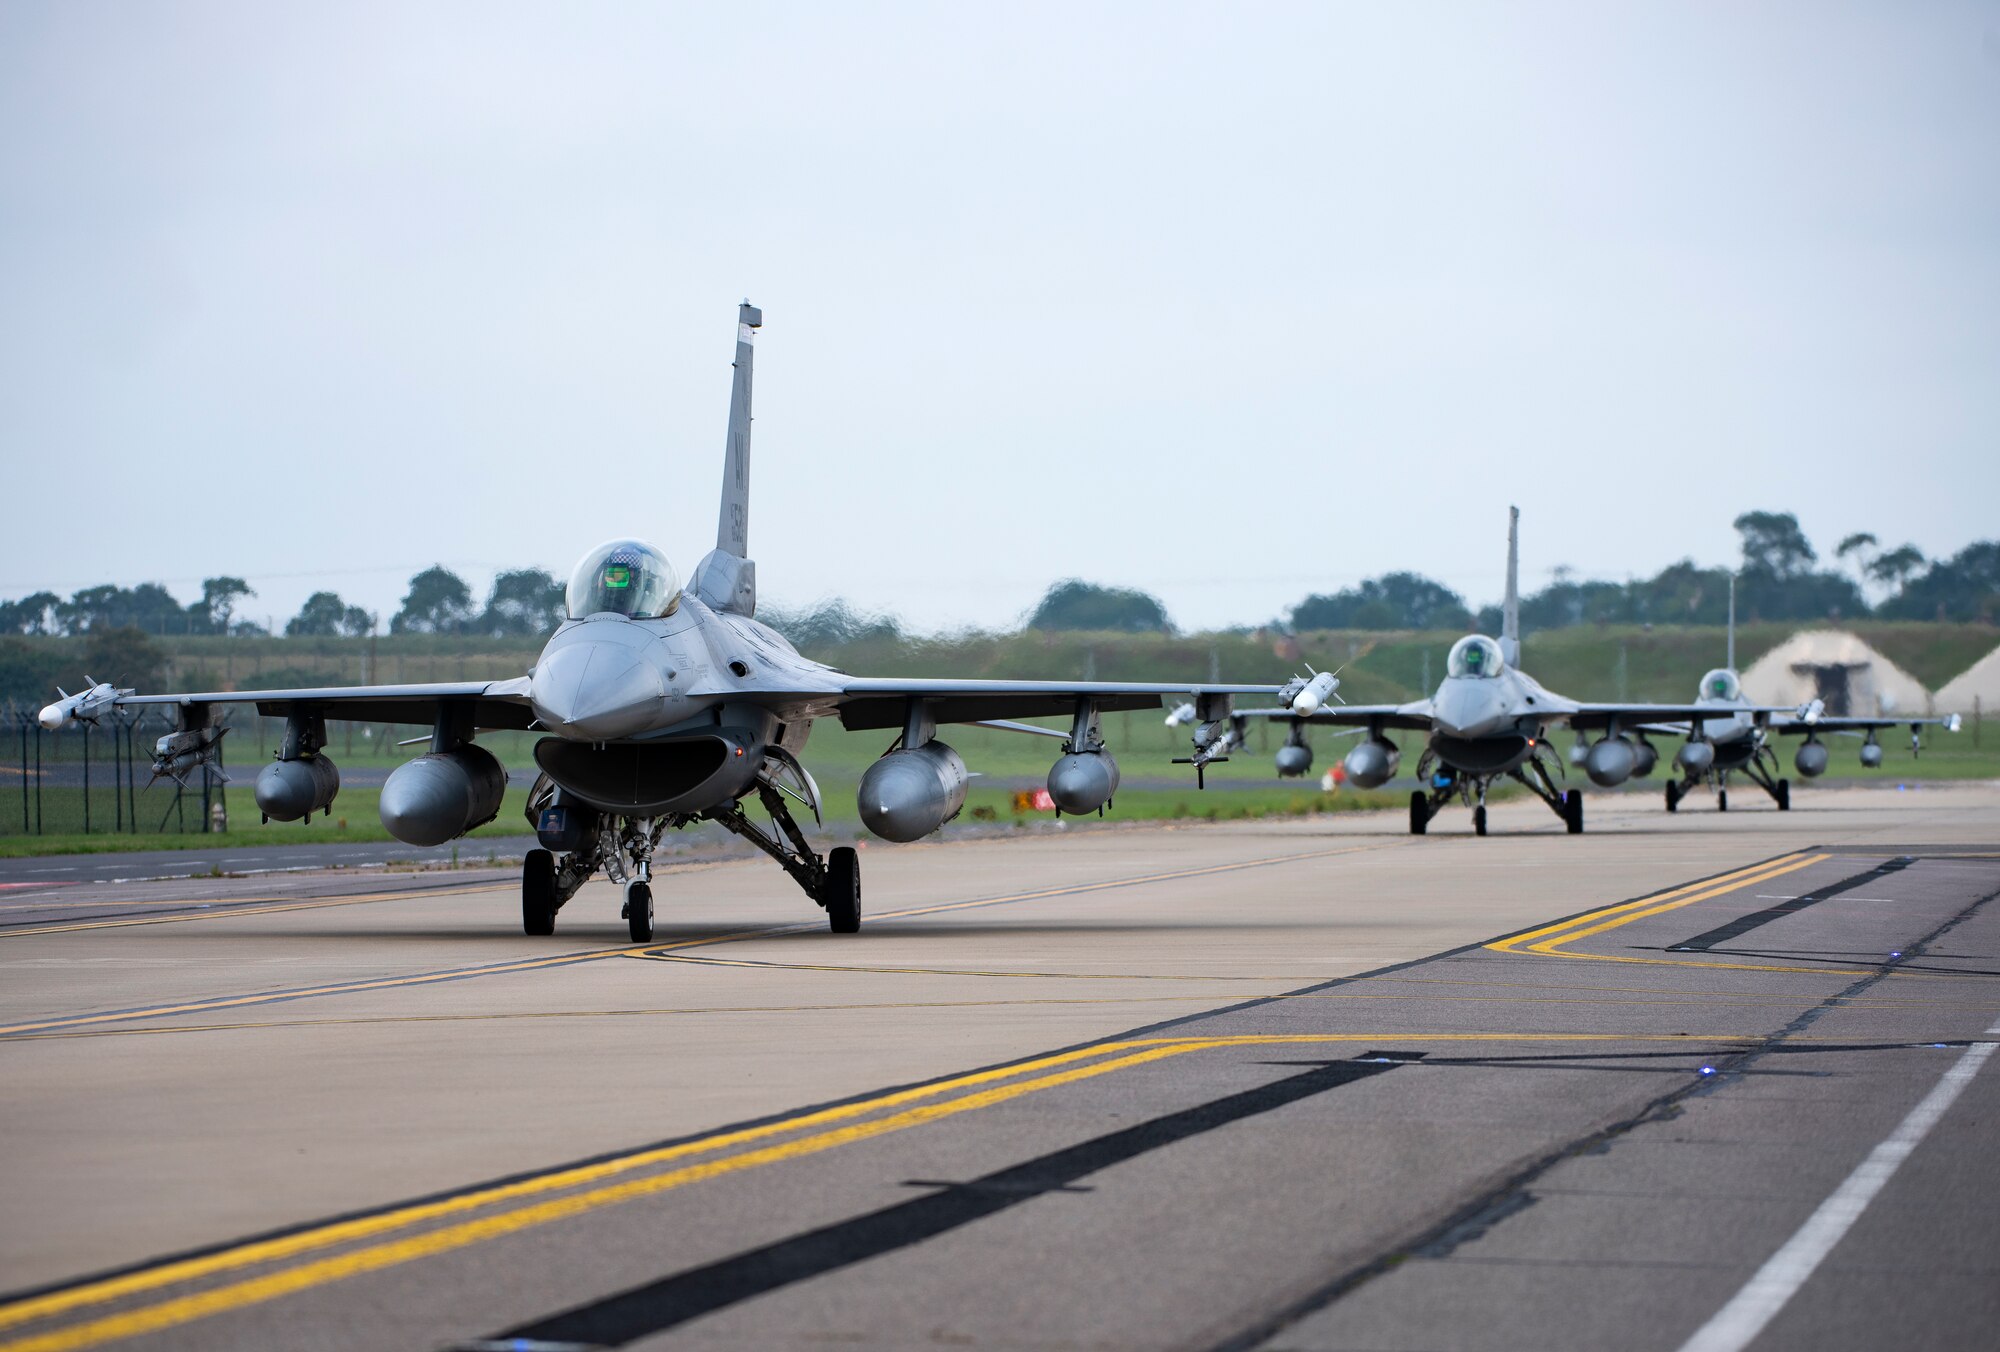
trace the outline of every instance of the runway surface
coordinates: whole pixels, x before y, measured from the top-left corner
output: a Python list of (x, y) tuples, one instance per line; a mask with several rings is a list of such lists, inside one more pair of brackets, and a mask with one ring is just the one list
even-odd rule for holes
[(657, 942), (625, 944), (614, 888), (595, 883), (564, 909), (554, 939), (523, 938), (511, 873), (305, 875), (0, 890), (1, 1348), (1022, 1348), (1359, 1349), (1992, 1347), (2000, 1314), (2000, 850), (2000, 788), (1815, 793), (1795, 811), (1663, 814), (1649, 801), (1594, 800), (1590, 832), (1569, 838), (1538, 803), (1500, 807), (1484, 840), (1450, 814), (1413, 840), (1393, 815), (1141, 830), (867, 850), (864, 932), (834, 937), (776, 869), (758, 861), (679, 865), (662, 875)]

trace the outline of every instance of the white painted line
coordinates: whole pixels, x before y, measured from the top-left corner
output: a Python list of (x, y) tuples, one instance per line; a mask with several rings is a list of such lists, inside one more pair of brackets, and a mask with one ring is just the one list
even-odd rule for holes
[(65, 866), (63, 867), (48, 867), (24, 870), (27, 872), (40, 874), (77, 871), (77, 866)]
[[(1748, 1346), (1799, 1290), (1939, 1120), (2000, 1044), (1976, 1041), (1952, 1065), (1930, 1092), (1843, 1182), (1731, 1300), (1681, 1346), (1680, 1352), (1738, 1352)], [(2000, 1024), (1986, 1034), (2000, 1033)]]

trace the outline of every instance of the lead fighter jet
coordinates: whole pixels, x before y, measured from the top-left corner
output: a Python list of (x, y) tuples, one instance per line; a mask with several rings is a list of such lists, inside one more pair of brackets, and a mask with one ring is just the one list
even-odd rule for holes
[[(967, 767), (935, 733), (942, 724), (969, 723), (1061, 739), (1047, 785), (1059, 810), (1080, 815), (1110, 804), (1119, 770), (1100, 733), (1102, 712), (1160, 707), (1166, 697), (1193, 700), (1207, 736), (1228, 722), (1232, 694), (1276, 695), (1274, 686), (858, 678), (801, 657), (781, 635), (755, 620), (758, 580), (747, 546), (753, 345), (762, 312), (745, 302), (739, 312), (717, 544), (683, 585), (664, 554), (639, 540), (613, 540), (586, 554), (567, 583), (566, 616), (528, 674), (511, 680), (144, 696), (102, 685), (47, 706), (41, 720), (50, 729), (129, 705), (177, 705), (182, 725), (155, 748), (156, 774), (212, 770), (220, 737), (219, 707), (247, 703), (287, 722), (282, 746), (255, 782), (255, 800), (266, 819), (297, 820), (331, 807), (340, 777), (324, 750), (328, 717), (431, 726), (430, 750), (391, 773), (379, 797), (382, 823), (399, 841), (426, 846), (445, 843), (498, 816), (507, 774), (475, 736), (486, 729), (540, 731), (528, 811), (542, 846), (526, 855), (522, 888), (522, 926), (529, 935), (551, 934), (559, 909), (600, 869), (624, 886), (624, 915), (633, 942), (653, 937), (652, 854), (666, 829), (715, 821), (772, 856), (824, 911), (833, 932), (854, 933), (862, 915), (859, 861), (852, 846), (815, 852), (786, 800), (821, 816), (819, 788), (799, 760), (815, 718), (835, 716), (850, 730), (897, 730), (891, 748), (864, 774), (858, 792), (861, 821), (877, 836), (900, 843), (920, 839), (958, 814), (967, 790)], [(1068, 716), (1068, 732), (1013, 721), (1036, 716)], [(743, 806), (755, 796), (770, 820), (755, 822)]]

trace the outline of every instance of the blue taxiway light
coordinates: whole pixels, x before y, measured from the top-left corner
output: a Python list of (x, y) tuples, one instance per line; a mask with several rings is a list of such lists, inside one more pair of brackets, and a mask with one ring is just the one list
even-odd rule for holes
[(1711, 1076), (1716, 1073), (1715, 1067), (1708, 1065), (1704, 1065), (1699, 1068), (1699, 1074), (1703, 1076)]

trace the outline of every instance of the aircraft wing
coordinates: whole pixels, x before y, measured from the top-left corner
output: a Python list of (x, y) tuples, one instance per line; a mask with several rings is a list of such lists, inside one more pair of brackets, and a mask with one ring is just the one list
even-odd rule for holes
[(1297, 721), (1306, 725), (1427, 731), (1432, 727), (1428, 700), (1399, 705), (1341, 705), (1323, 706), (1309, 716), (1302, 716), (1287, 708), (1269, 708), (1238, 711), (1244, 717)]
[(1923, 726), (1937, 726), (1951, 732), (1959, 731), (1961, 721), (1958, 715), (1865, 718), (1841, 716), (1822, 716), (1812, 721), (1792, 717), (1771, 720), (1769, 731), (1780, 734), (1801, 735), (1818, 732), (1847, 732), (1856, 733), (1908, 726), (1914, 735)]
[[(1603, 730), (1615, 721), (1621, 731), (1646, 731), (1664, 734), (1685, 733), (1688, 722), (1733, 717), (1741, 714), (1798, 716), (1798, 708), (1731, 707), (1697, 704), (1654, 704), (1578, 703), (1574, 709), (1550, 720), (1566, 722), (1576, 730)], [(1681, 724), (1678, 728), (1660, 725)]]
[(283, 716), (296, 706), (311, 705), (328, 717), (361, 721), (414, 724), (434, 723), (441, 703), (470, 704), (474, 710), (474, 726), (480, 729), (527, 729), (534, 717), (528, 698), (529, 680), (524, 677), (501, 681), (452, 682), (120, 696), (113, 707), (178, 706), (254, 704), (261, 715)]
[(926, 680), (848, 677), (830, 699), (843, 725), (852, 731), (903, 727), (909, 699), (925, 699), (937, 723), (964, 723), (1072, 714), (1080, 698), (1090, 698), (1101, 712), (1160, 708), (1167, 698), (1198, 701), (1207, 696), (1243, 695), (1276, 696), (1280, 687), (1269, 685), (1168, 684), (1081, 681), (1065, 682), (998, 680)]

